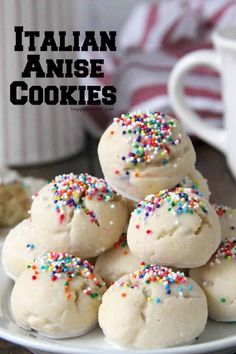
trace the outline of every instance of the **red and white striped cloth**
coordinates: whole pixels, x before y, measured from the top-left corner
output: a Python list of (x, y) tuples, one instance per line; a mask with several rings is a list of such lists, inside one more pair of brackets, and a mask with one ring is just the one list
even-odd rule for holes
[[(212, 47), (211, 40), (211, 33), (220, 27), (235, 25), (236, 11), (236, 0), (161, 0), (149, 2), (144, 1), (136, 5), (120, 32), (116, 59), (109, 52), (105, 54), (105, 77), (99, 84), (112, 84), (117, 87), (117, 103), (113, 114), (138, 110), (155, 110), (167, 112), (172, 112), (167, 91), (167, 84), (170, 73), (177, 60), (187, 53), (199, 49)], [(199, 67), (188, 75), (186, 79), (186, 89), (189, 105), (206, 119), (212, 122), (220, 124), (223, 107), (221, 99), (221, 89), (220, 80), (217, 73), (207, 68)], [(94, 121), (99, 121), (98, 117), (94, 117)], [(95, 79), (92, 84), (98, 84)]]

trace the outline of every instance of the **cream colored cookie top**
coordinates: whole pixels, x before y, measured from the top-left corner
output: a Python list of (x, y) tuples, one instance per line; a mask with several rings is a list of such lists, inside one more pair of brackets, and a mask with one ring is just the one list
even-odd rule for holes
[(234, 209), (230, 207), (222, 205), (214, 205), (214, 207), (218, 216), (219, 216), (219, 219), (221, 227), (222, 235), (222, 239), (226, 238), (235, 237), (236, 237), (236, 209)]
[(114, 286), (123, 289), (123, 293), (121, 293), (121, 297), (126, 297), (126, 289), (130, 288), (134, 289), (151, 286), (153, 283), (160, 284), (162, 289), (161, 292), (163, 297), (157, 298), (152, 298), (151, 293), (148, 297), (148, 290), (147, 293), (146, 301), (152, 301), (158, 304), (162, 301), (165, 301), (166, 295), (178, 296), (180, 298), (185, 296), (190, 297), (193, 289), (193, 287), (184, 273), (179, 271), (175, 272), (170, 268), (164, 267), (157, 265), (153, 265), (145, 264), (145, 262), (141, 262), (141, 268), (115, 282)]
[[(201, 192), (206, 199), (208, 200), (211, 194), (210, 190), (209, 189), (207, 181), (198, 170), (194, 168), (194, 169), (185, 176), (181, 178), (180, 182), (172, 189), (174, 189), (178, 187), (186, 188), (190, 188), (197, 191)], [(123, 199), (127, 206), (130, 213), (136, 208), (137, 202), (128, 199), (123, 197), (122, 199)]]
[(115, 145), (116, 151), (114, 158), (118, 158), (122, 171), (118, 168), (113, 172), (117, 175), (124, 173), (124, 177), (129, 175), (129, 171), (138, 168), (143, 168), (147, 164), (157, 163), (161, 165), (166, 165), (175, 157), (175, 153), (181, 151), (187, 145), (186, 136), (179, 122), (175, 119), (158, 112), (153, 113), (137, 113), (123, 114), (119, 117), (115, 118), (113, 123), (104, 134), (111, 137), (112, 145), (107, 153), (112, 152)]
[(179, 121), (159, 112), (153, 113), (138, 113), (122, 114), (120, 117), (114, 118), (114, 122), (109, 126), (102, 136), (98, 148), (98, 155), (105, 178), (112, 187), (123, 196), (129, 199), (137, 201), (152, 193), (156, 193), (165, 188), (172, 188), (188, 173), (194, 168), (196, 158), (194, 150), (190, 140), (184, 131)]
[(87, 260), (83, 261), (80, 257), (75, 257), (67, 253), (51, 252), (47, 252), (42, 256), (36, 258), (32, 264), (28, 265), (28, 269), (31, 271), (32, 275), (31, 277), (32, 281), (36, 281), (45, 272), (48, 276), (48, 280), (53, 282), (58, 281), (64, 281), (64, 289), (66, 298), (70, 301), (71, 295), (71, 287), (70, 283), (78, 277), (82, 278), (87, 283), (83, 290), (83, 293), (93, 298), (100, 296), (100, 289), (105, 286), (104, 282), (98, 279), (94, 273), (94, 268)]
[(229, 239), (224, 239), (220, 244), (217, 250), (206, 265), (190, 270), (190, 277), (192, 278), (202, 287), (206, 294), (208, 302), (209, 316), (211, 318), (218, 321), (236, 321), (236, 285), (235, 281), (236, 273), (236, 238), (231, 238)]
[(107, 339), (119, 346), (144, 349), (174, 346), (184, 344), (191, 341), (202, 332), (205, 326), (207, 318), (207, 305), (205, 296), (201, 288), (193, 281), (180, 272), (173, 272), (172, 269), (155, 265), (150, 265), (142, 264), (142, 268), (121, 278), (116, 282), (107, 290), (102, 299), (102, 303), (99, 309), (99, 323)]
[(148, 217), (153, 215), (155, 211), (162, 207), (167, 205), (168, 207), (167, 211), (173, 215), (180, 215), (188, 214), (192, 215), (196, 214), (204, 216), (209, 213), (208, 212), (204, 198), (202, 198), (202, 193), (197, 191), (189, 188), (178, 187), (171, 191), (166, 189), (155, 195), (150, 195), (146, 197), (144, 201), (140, 201), (137, 206), (133, 214), (136, 215), (142, 214), (142, 217), (146, 220)]
[[(98, 202), (109, 202), (116, 198), (116, 193), (107, 184), (104, 180), (88, 175), (87, 173), (78, 175), (71, 173), (57, 176), (55, 178), (52, 182), (44, 187), (44, 188), (34, 195), (31, 213), (32, 220), (38, 216), (46, 213), (49, 224), (55, 219), (55, 215), (56, 213), (58, 223), (62, 224), (71, 219), (71, 213), (80, 213), (82, 209), (87, 215), (91, 223), (99, 223), (93, 211), (86, 207), (86, 201), (96, 200)], [(52, 215), (54, 219), (51, 219)]]
[(110, 247), (117, 241), (127, 225), (128, 215), (128, 211), (126, 205), (116, 193), (104, 180), (85, 174), (76, 175), (72, 173), (58, 176), (35, 195), (31, 209), (31, 214), (32, 224), (38, 227), (41, 231), (40, 236), (47, 250), (56, 250), (60, 252), (68, 252), (86, 259), (89, 257), (94, 257), (100, 254)]
[(79, 258), (66, 253), (49, 252), (40, 257), (36, 258), (20, 276), (17, 280), (12, 293), (11, 300), (12, 310), (16, 323), (20, 326), (27, 329), (33, 329), (46, 336), (54, 338), (66, 338), (81, 335), (91, 329), (97, 322), (97, 314), (102, 295), (105, 290), (105, 283), (94, 273), (93, 268), (87, 261), (83, 261)]
[(190, 189), (181, 187), (171, 191), (164, 190), (157, 194), (147, 196), (144, 201), (139, 202), (130, 219), (128, 230), (128, 244), (131, 251), (135, 256), (147, 262), (165, 265), (171, 265), (180, 268), (196, 267), (205, 264), (219, 245), (221, 237), (219, 221), (216, 213), (213, 208), (200, 192)]
[[(181, 142), (182, 135), (179, 128), (179, 125), (175, 119), (166, 116), (160, 113), (156, 113), (152, 114), (137, 114), (123, 115), (120, 117), (114, 119), (114, 126), (118, 126), (122, 130), (123, 140), (127, 142), (130, 147), (129, 151), (123, 156), (121, 156), (121, 162), (133, 167), (143, 163), (150, 163), (153, 161), (158, 161), (164, 165), (168, 163), (172, 156), (173, 148), (182, 143)], [(115, 133), (111, 130), (110, 134)]]

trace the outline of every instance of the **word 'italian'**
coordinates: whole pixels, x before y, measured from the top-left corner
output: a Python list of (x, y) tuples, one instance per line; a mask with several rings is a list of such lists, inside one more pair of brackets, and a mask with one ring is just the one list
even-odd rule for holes
[(81, 31), (73, 31), (69, 34), (65, 31), (44, 31), (42, 35), (39, 31), (24, 31), (24, 26), (15, 26), (15, 44), (14, 51), (24, 51), (25, 49), (29, 51), (90, 51), (116, 51), (116, 45), (115, 41), (116, 37), (116, 31), (110, 31), (108, 32), (104, 31), (100, 31), (97, 33), (94, 31), (86, 31), (81, 35)]

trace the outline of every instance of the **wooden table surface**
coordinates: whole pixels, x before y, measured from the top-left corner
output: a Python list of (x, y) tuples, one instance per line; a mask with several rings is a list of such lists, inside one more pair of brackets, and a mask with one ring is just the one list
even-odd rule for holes
[[(209, 185), (212, 192), (211, 200), (213, 203), (224, 204), (236, 208), (236, 183), (229, 171), (224, 156), (220, 153), (208, 145), (196, 140), (194, 144), (197, 154), (197, 167), (208, 180)], [(26, 167), (17, 169), (22, 175), (27, 176), (44, 177), (42, 178), (50, 179), (57, 174), (73, 172), (77, 173), (84, 172), (88, 172), (97, 176), (102, 176), (101, 171), (97, 157), (96, 150), (98, 141), (88, 135), (87, 140), (87, 145), (83, 152), (65, 161), (61, 161), (56, 163), (39, 166)], [(29, 354), (30, 352), (16, 345), (8, 343), (3, 340), (0, 340), (0, 354)]]

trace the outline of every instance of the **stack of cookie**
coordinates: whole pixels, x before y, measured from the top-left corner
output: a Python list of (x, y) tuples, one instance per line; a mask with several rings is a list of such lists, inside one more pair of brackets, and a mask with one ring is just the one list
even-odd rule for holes
[(31, 218), (23, 221), (10, 231), (3, 246), (2, 259), (5, 271), (16, 282), (12, 295), (12, 309), (17, 325), (27, 329), (33, 328), (43, 335), (55, 338), (67, 338), (81, 335), (93, 328), (97, 323), (98, 311), (102, 295), (106, 289), (104, 281), (94, 273), (93, 267), (86, 258), (97, 256), (105, 251), (118, 241), (120, 236), (127, 224), (128, 216), (128, 211), (125, 204), (115, 191), (110, 188), (104, 180), (85, 174), (76, 175), (72, 173), (58, 176), (34, 195), (30, 213)]
[[(208, 201), (210, 193), (207, 183), (195, 166), (196, 156), (191, 142), (178, 121), (161, 113), (151, 114), (130, 114), (115, 118), (113, 123), (104, 133), (99, 143), (98, 152), (101, 165), (105, 178), (113, 188), (130, 202), (136, 203), (129, 222), (127, 233), (127, 254), (132, 254), (134, 265), (137, 258), (150, 265), (136, 272), (126, 275), (109, 288), (103, 299), (99, 314), (99, 322), (107, 338), (118, 345), (139, 348), (148, 348), (171, 346), (189, 342), (204, 329), (207, 317), (206, 302), (203, 292), (180, 272), (172, 273), (171, 269), (164, 267), (187, 268), (197, 267), (205, 264), (216, 250), (221, 240), (220, 226), (217, 214)], [(97, 268), (102, 275), (107, 264), (104, 255), (97, 260)], [(175, 321), (179, 323), (191, 324), (191, 328), (172, 328)], [(112, 321), (109, 315), (112, 308), (118, 309)], [(186, 308), (184, 298), (192, 301), (191, 309)], [(132, 321), (136, 314), (137, 321)], [(111, 262), (106, 255), (107, 262)], [(103, 271), (101, 265), (103, 260)]]
[(189, 138), (184, 131), (179, 121), (160, 113), (154, 113), (152, 114), (135, 114), (123, 115), (115, 120), (102, 135), (98, 148), (98, 154), (104, 176), (109, 185), (123, 196), (130, 200), (137, 201), (144, 199), (147, 195), (158, 192), (164, 189), (172, 189), (177, 185), (185, 187), (192, 187), (200, 189), (207, 199), (209, 196), (209, 190), (206, 182), (199, 172), (195, 169), (196, 155), (192, 144)]
[[(192, 143), (177, 120), (160, 113), (139, 114), (131, 113), (114, 119), (101, 138), (98, 149), (98, 153), (105, 180), (85, 174), (77, 175), (73, 174), (58, 176), (35, 195), (31, 209), (31, 217), (21, 223), (10, 232), (5, 242), (2, 256), (5, 272), (16, 281), (12, 296), (12, 309), (16, 322), (22, 327), (36, 330), (45, 336), (57, 338), (78, 336), (91, 329), (98, 319), (106, 339), (116, 346), (146, 349), (179, 345), (190, 343), (204, 331), (208, 315), (207, 301), (210, 317), (227, 321), (236, 319), (228, 309), (223, 317), (222, 306), (236, 300), (236, 292), (230, 292), (230, 283), (236, 269), (233, 261), (218, 263), (221, 258), (234, 259), (234, 230), (236, 226), (236, 214), (228, 212), (227, 208), (211, 205), (208, 201), (210, 194), (207, 182), (195, 167), (196, 157)], [(219, 266), (227, 273), (214, 288), (215, 279)], [(192, 279), (188, 278), (182, 270), (189, 269)], [(220, 290), (226, 282), (225, 292), (219, 296)], [(221, 233), (229, 238), (221, 243)], [(95, 262), (95, 269), (88, 261)], [(220, 301), (217, 308), (215, 301)]]

